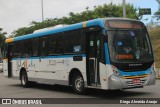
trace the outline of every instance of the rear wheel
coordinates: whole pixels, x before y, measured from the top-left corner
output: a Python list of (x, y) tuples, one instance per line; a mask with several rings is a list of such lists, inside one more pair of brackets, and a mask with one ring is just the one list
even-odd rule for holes
[(22, 74), (20, 75), (21, 85), (24, 87), (28, 87), (29, 85), (28, 77), (26, 71), (22, 71)]
[(83, 94), (87, 91), (86, 90), (84, 86), (84, 80), (81, 74), (80, 73), (76, 73), (73, 77), (72, 84), (73, 90), (78, 94)]

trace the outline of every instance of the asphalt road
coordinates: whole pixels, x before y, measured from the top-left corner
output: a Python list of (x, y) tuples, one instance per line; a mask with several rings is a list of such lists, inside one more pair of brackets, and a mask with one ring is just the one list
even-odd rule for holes
[[(156, 81), (156, 85), (152, 86), (147, 86), (143, 88), (130, 89), (121, 91), (111, 91), (92, 89), (87, 89), (87, 94), (83, 95), (78, 95), (74, 93), (71, 87), (56, 85), (55, 86), (51, 85), (37, 84), (32, 87), (29, 88), (25, 88), (21, 87), (20, 82), (19, 80), (15, 80), (6, 78), (3, 76), (3, 73), (0, 73), (0, 98), (94, 98), (101, 99), (105, 98), (106, 102), (107, 100), (111, 100), (115, 98), (160, 98), (160, 80), (158, 80)], [(100, 104), (100, 105), (105, 107), (108, 105), (104, 104)], [(76, 106), (80, 107), (80, 105), (76, 105)], [(98, 106), (94, 104), (93, 106)], [(60, 104), (56, 105), (59, 106), (60, 106)], [(73, 106), (73, 105), (75, 106), (75, 104), (71, 105)], [(110, 105), (111, 107), (114, 105)], [(2, 106), (3, 105), (0, 105), (0, 107)], [(70, 105), (67, 106), (70, 107)], [(142, 104), (141, 107), (143, 107)], [(49, 106), (51, 105), (46, 105)], [(160, 105), (155, 105), (158, 106)], [(88, 104), (87, 106), (89, 106)]]

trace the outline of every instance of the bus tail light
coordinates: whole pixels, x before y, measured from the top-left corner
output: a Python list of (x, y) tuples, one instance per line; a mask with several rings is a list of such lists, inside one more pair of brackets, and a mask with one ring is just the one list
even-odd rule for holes
[(116, 67), (112, 65), (111, 68), (112, 66), (113, 73), (117, 75), (117, 76), (121, 76), (120, 75), (117, 68)]

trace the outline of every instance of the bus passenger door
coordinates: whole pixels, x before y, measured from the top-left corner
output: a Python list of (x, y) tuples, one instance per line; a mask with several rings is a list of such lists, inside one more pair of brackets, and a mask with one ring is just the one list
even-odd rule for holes
[(8, 78), (11, 78), (13, 76), (12, 73), (12, 64), (13, 50), (13, 45), (10, 45), (9, 43), (8, 48), (8, 55), (7, 53), (8, 59)]
[(87, 54), (87, 84), (90, 86), (96, 86), (100, 85), (99, 72), (99, 47), (100, 41), (99, 37), (100, 39), (99, 35), (98, 37), (99, 31), (93, 31), (95, 32), (91, 32), (87, 33), (86, 37), (87, 41), (86, 44), (87, 42), (87, 49), (86, 47), (87, 52), (86, 50)]

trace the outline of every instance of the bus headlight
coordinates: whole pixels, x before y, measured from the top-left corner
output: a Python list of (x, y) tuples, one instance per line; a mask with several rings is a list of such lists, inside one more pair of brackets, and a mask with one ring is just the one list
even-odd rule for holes
[(112, 65), (111, 68), (112, 66), (113, 73), (117, 75), (119, 78), (120, 76), (120, 74), (118, 70), (115, 66)]

